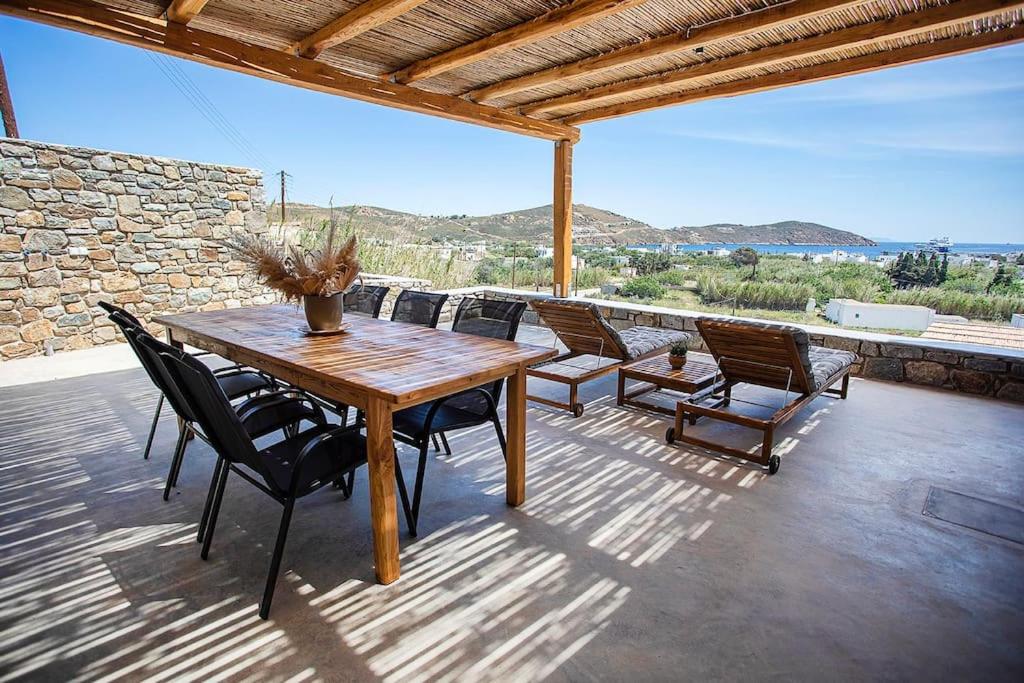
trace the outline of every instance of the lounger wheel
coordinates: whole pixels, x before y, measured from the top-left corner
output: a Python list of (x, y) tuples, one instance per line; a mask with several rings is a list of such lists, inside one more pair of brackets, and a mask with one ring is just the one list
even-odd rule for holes
[(768, 471), (769, 475), (773, 475), (777, 473), (781, 465), (781, 459), (779, 455), (771, 455), (768, 461)]
[(577, 418), (583, 415), (584, 411), (584, 404), (578, 402), (572, 405), (572, 414)]
[(670, 445), (674, 443), (675, 439), (675, 432), (674, 427), (670, 427), (666, 430), (665, 437), (666, 443)]

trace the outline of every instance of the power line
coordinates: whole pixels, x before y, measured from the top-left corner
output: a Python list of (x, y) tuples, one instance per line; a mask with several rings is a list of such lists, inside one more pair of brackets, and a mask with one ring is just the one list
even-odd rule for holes
[(270, 161), (234, 126), (226, 118), (179, 67), (167, 58), (147, 52), (147, 55), (183, 97), (185, 97), (197, 112), (201, 115), (220, 133), (223, 138), (258, 167), (270, 167)]

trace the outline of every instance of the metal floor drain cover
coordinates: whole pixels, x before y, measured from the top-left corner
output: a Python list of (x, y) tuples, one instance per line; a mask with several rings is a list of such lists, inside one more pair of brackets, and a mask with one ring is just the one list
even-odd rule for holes
[(954, 524), (1024, 545), (1024, 510), (1018, 509), (938, 487), (931, 486), (925, 502), (923, 514)]

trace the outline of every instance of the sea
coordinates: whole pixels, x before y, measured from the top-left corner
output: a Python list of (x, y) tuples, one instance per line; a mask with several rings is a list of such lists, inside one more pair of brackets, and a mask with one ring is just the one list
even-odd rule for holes
[[(923, 248), (918, 242), (880, 242), (875, 246), (831, 245), (785, 245), (763, 244), (724, 244), (720, 243), (698, 244), (678, 244), (676, 250), (686, 252), (697, 252), (720, 248), (732, 250), (745, 246), (750, 247), (761, 253), (783, 253), (808, 254), (831, 253), (836, 249), (851, 254), (863, 254), (873, 259), (883, 254), (898, 254), (905, 251), (915, 252)], [(1024, 252), (1024, 244), (955, 243), (949, 253), (983, 256), (993, 254), (1020, 253)]]

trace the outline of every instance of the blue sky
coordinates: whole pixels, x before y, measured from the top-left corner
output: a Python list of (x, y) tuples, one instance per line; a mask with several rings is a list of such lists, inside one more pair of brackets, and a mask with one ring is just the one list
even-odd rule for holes
[[(604, 208), (663, 227), (724, 222), (757, 223), (791, 219), (813, 221), (875, 237), (914, 241), (945, 234), (960, 242), (1024, 242), (1024, 44), (932, 62), (765, 93), (671, 108), (585, 126), (575, 152), (574, 201)], [(370, 204), (423, 214), (486, 214), (550, 203), (552, 146), (549, 142), (351, 101), (182, 61), (173, 60), (256, 150), (232, 141), (197, 112), (148, 53), (111, 42), (9, 18), (0, 18), (0, 42), (23, 138), (289, 171), (293, 199), (320, 204)], [(273, 182), (268, 179), (268, 198), (275, 195)]]

